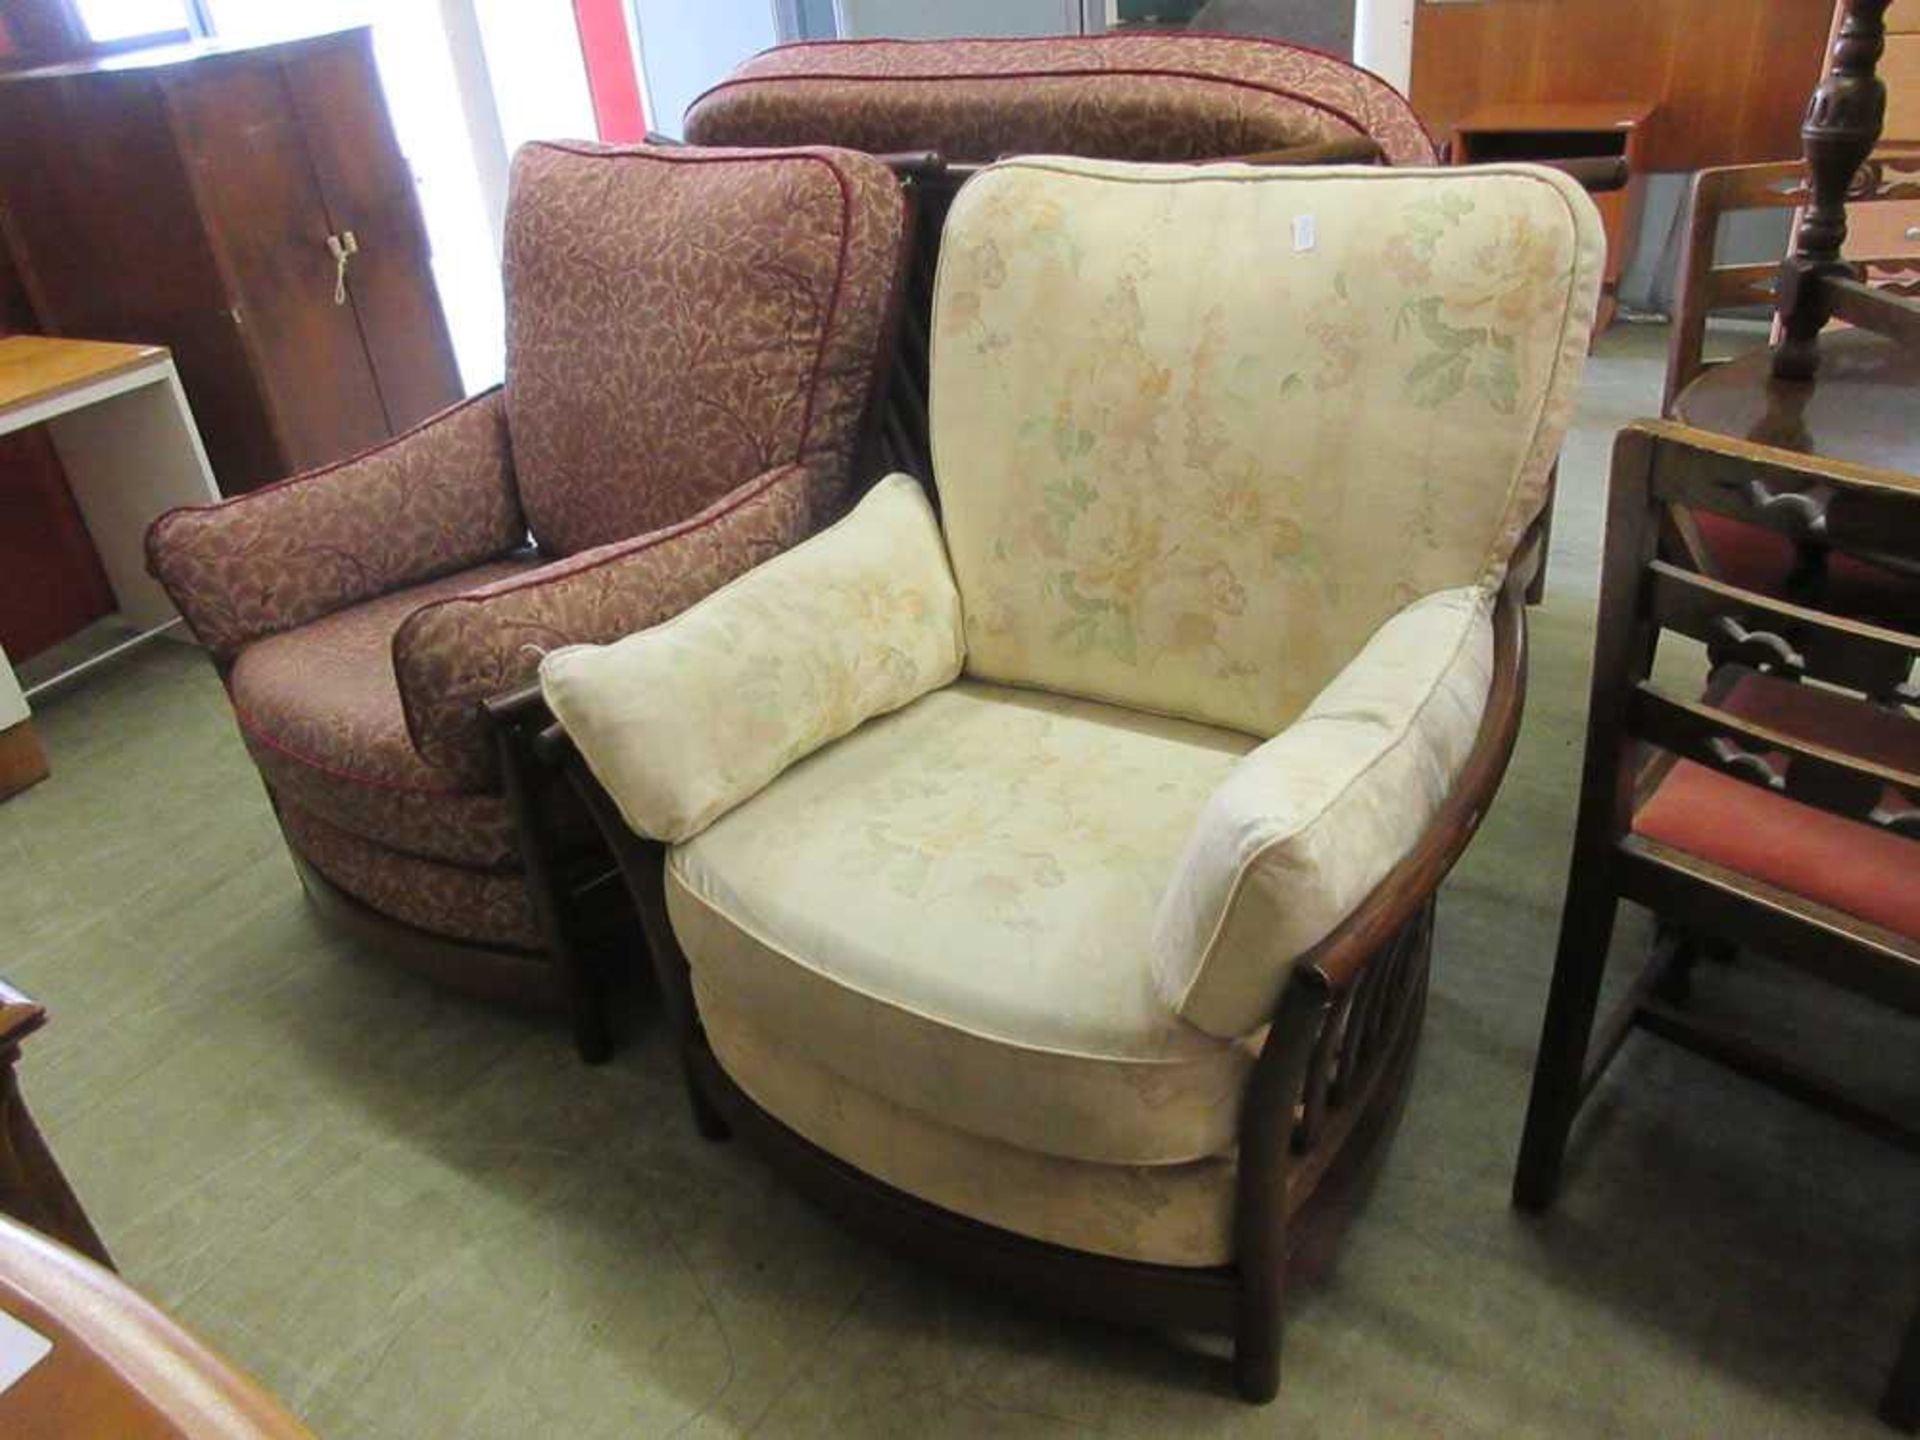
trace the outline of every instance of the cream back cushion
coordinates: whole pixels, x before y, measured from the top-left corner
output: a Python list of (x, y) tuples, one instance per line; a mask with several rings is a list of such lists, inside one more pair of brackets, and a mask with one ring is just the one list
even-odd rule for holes
[(1428, 171), (1166, 166), (1035, 157), (993, 165), (963, 188), (948, 219), (936, 288), (932, 365), (934, 464), (953, 569), (963, 598), (969, 674), (1057, 690), (1271, 736), (1292, 720), (1391, 614), (1432, 591), (1495, 582), (1541, 503), (1584, 361), (1605, 250), (1597, 212), (1579, 187), (1557, 172), (1522, 166)]
[(875, 716), (898, 708), (956, 679), (963, 660), (959, 607), (937, 522), (919, 484), (904, 474), (885, 478), (839, 523), (734, 580), (669, 621), (605, 646), (570, 646), (544, 657), (539, 675), (547, 702), (633, 831), (674, 843), (689, 838), (767, 785), (787, 767)]

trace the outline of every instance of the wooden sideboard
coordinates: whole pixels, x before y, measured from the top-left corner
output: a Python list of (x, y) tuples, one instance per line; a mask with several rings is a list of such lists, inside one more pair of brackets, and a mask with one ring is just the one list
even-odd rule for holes
[(1798, 126), (1807, 96), (1818, 77), (1814, 62), (1829, 23), (1831, 0), (1497, 0), (1436, 4), (1422, 2), (1415, 13), (1411, 100), (1430, 128), (1443, 136), (1474, 109), (1509, 103), (1583, 103), (1633, 96), (1659, 105), (1658, 121), (1648, 136), (1644, 161), (1650, 171), (1681, 171), (1717, 165), (1791, 159), (1799, 154)]
[(1629, 176), (1623, 188), (1592, 195), (1606, 228), (1607, 252), (1595, 336), (1608, 329), (1615, 314), (1620, 280), (1632, 258), (1643, 200), (1651, 124), (1658, 106), (1647, 101), (1613, 100), (1583, 103), (1520, 103), (1489, 106), (1473, 112), (1456, 123), (1450, 136), (1452, 160), (1457, 164), (1568, 159), (1624, 158)]
[(0, 231), (40, 327), (49, 333), (164, 345), (172, 351), (222, 489), (233, 494), (374, 445), (461, 397), (459, 377), (432, 276), (412, 175), (398, 147), (375, 69), (367, 27), (297, 40), (234, 49), (207, 42), (0, 74)]

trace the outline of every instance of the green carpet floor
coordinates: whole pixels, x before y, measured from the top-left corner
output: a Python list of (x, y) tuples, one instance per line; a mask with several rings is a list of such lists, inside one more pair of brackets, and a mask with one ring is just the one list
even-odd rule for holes
[[(1791, 1103), (1645, 1038), (1630, 1043), (1582, 1128), (1565, 1203), (1545, 1222), (1516, 1217), (1506, 1198), (1563, 885), (1590, 644), (1599, 505), (1612, 430), (1656, 403), (1662, 332), (1619, 328), (1602, 345), (1563, 467), (1548, 602), (1535, 613), (1527, 725), (1496, 810), (1443, 893), (1433, 998), (1411, 1098), (1376, 1187), (1330, 1274), (1294, 1299), (1280, 1400), (1259, 1410), (1230, 1398), (1223, 1364), (1165, 1338), (1055, 1319), (903, 1265), (816, 1213), (741, 1149), (695, 1139), (659, 1019), (638, 987), (624, 1004), (629, 1040), (609, 1067), (582, 1068), (563, 1034), (437, 992), (330, 937), (308, 912), (210, 667), (187, 648), (155, 646), (40, 709), (54, 778), (0, 809), (0, 967), (54, 1011), (22, 1069), (28, 1097), (128, 1278), (270, 1386), (326, 1436), (877, 1435), (1669, 1436), (1884, 1435), (1870, 1413), (1920, 1283), (1920, 1166)], [(1751, 962), (1703, 978), (1703, 1003), (1745, 1006), (1920, 1105), (1913, 1030), (1841, 1004), (1810, 1009)], [(1625, 925), (1620, 957), (1646, 933)]]

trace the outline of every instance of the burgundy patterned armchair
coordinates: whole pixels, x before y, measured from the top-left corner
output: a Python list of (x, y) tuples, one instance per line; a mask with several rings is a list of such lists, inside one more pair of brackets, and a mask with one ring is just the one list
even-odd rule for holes
[(583, 1053), (606, 1048), (591, 965), (570, 938), (573, 859), (598, 845), (564, 793), (520, 784), (486, 704), (531, 682), (542, 652), (562, 644), (605, 640), (657, 622), (835, 517), (850, 499), (850, 469), (889, 337), (906, 225), (900, 185), (881, 163), (843, 150), (716, 151), (533, 144), (516, 156), (505, 239), (506, 381), (368, 453), (223, 503), (163, 515), (148, 534), (149, 564), (219, 668), (307, 890), (319, 907), (453, 985), (527, 1006), (572, 1008)]

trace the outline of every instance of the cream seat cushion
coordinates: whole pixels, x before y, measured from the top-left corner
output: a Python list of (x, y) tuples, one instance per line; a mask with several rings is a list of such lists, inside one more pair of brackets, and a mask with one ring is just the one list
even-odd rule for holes
[(1049, 1155), (1121, 1164), (1179, 1164), (1230, 1149), (1252, 1048), (1209, 1036), (1177, 1017), (1155, 987), (1150, 941), (1155, 906), (1202, 806), (1253, 741), (1238, 734), (1082, 701), (964, 681), (923, 697), (796, 764), (756, 795), (669, 853), (666, 900), (702, 1012), (720, 1006), (760, 1029), (787, 1037), (848, 1081), (944, 1125)]

